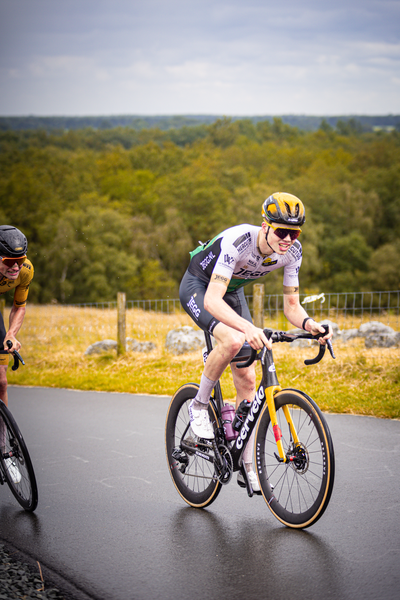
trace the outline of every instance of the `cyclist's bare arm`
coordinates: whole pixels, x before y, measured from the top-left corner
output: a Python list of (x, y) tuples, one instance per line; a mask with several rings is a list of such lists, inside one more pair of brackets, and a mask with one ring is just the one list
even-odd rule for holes
[[(20, 342), (16, 339), (16, 335), (17, 335), (22, 325), (24, 318), (26, 310), (26, 306), (18, 306), (13, 305), (10, 312), (9, 321), (9, 328), (6, 334), (4, 341), (4, 349), (8, 352), (12, 352), (15, 350), (19, 351), (21, 347)], [(7, 345), (7, 340), (11, 341), (13, 345), (10, 350)]]
[[(301, 306), (299, 298), (298, 288), (292, 287), (284, 286), (284, 312), (285, 316), (295, 327), (302, 328), (303, 320), (309, 317), (304, 308)], [(323, 326), (311, 318), (305, 324), (305, 330), (315, 335), (324, 332)], [(332, 331), (330, 326), (329, 328), (329, 333), (319, 339), (319, 342), (323, 344), (332, 337)]]
[(213, 274), (204, 298), (204, 305), (207, 311), (224, 324), (245, 334), (246, 341), (255, 349), (261, 349), (264, 345), (271, 348), (272, 344), (266, 337), (262, 329), (257, 328), (251, 323), (237, 314), (223, 299), (229, 283), (229, 279), (221, 275)]

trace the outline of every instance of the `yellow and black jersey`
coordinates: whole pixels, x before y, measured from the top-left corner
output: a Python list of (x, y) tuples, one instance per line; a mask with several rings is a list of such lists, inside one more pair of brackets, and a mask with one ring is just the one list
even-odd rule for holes
[(13, 289), (15, 290), (14, 295), (14, 305), (17, 307), (25, 306), (27, 299), (29, 290), (29, 286), (33, 278), (34, 270), (32, 263), (27, 258), (21, 268), (18, 278), (14, 280), (8, 279), (4, 276), (0, 279), (0, 294), (3, 294)]

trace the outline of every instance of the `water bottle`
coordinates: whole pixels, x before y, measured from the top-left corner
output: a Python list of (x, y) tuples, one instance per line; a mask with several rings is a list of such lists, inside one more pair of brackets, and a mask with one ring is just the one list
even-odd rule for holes
[(235, 409), (233, 405), (226, 403), (222, 408), (221, 413), (222, 417), (222, 421), (225, 434), (226, 440), (230, 441), (236, 439), (238, 432), (233, 429), (233, 420), (235, 417)]
[(246, 399), (240, 403), (233, 421), (233, 428), (237, 433), (240, 430), (246, 418), (252, 403), (252, 402)]

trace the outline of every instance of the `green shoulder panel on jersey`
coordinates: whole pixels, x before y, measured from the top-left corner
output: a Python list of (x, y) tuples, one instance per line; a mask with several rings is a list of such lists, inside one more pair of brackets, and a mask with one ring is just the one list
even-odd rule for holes
[(221, 235), (217, 235), (212, 239), (202, 244), (201, 244), (193, 250), (189, 252), (190, 256), (191, 259), (200, 252), (206, 249), (214, 243), (214, 241)]

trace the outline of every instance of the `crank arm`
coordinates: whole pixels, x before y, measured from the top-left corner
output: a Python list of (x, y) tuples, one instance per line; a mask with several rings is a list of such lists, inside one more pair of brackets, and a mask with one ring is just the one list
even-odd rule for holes
[(213, 463), (214, 461), (214, 457), (212, 457), (198, 449), (198, 448), (188, 444), (186, 444), (183, 440), (180, 445), (182, 449), (183, 450), (191, 454), (193, 454), (208, 461)]

